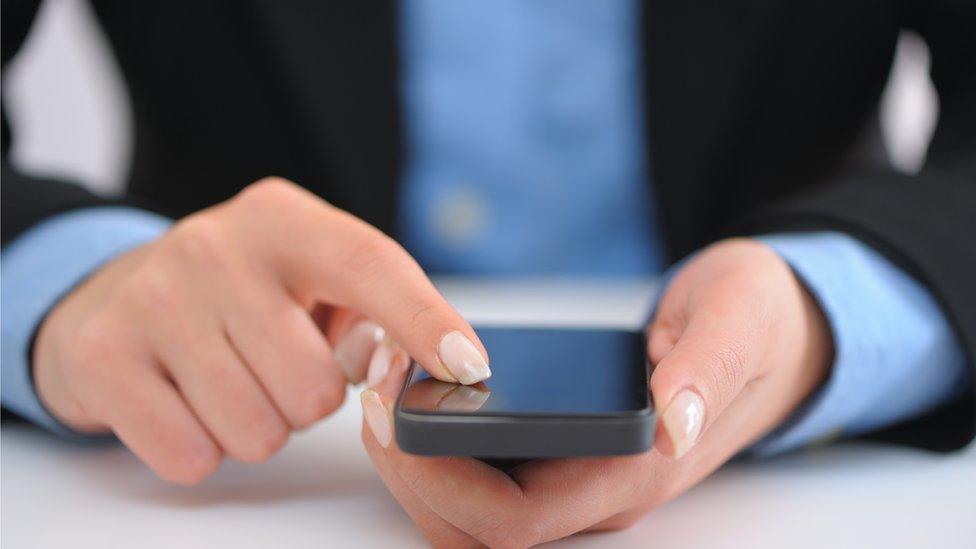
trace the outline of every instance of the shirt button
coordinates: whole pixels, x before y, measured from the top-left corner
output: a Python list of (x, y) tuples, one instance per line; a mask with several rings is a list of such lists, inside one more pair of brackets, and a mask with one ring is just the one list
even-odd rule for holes
[(480, 191), (470, 184), (460, 184), (448, 190), (438, 199), (432, 212), (431, 225), (433, 233), (447, 246), (454, 248), (468, 248), (486, 231), (488, 220), (488, 201)]

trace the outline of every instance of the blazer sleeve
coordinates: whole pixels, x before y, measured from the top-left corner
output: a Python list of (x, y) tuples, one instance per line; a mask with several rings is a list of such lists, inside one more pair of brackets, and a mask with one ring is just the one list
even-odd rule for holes
[[(875, 248), (929, 289), (956, 332), (964, 348), (969, 367), (976, 365), (976, 66), (973, 61), (976, 39), (972, 26), (976, 18), (976, 5), (962, 0), (917, 2), (911, 15), (913, 27), (925, 38), (931, 53), (931, 76), (940, 101), (940, 114), (923, 169), (915, 175), (879, 174), (869, 175), (845, 174), (801, 196), (792, 197), (749, 216), (737, 230), (752, 234), (791, 230), (832, 229), (846, 232)], [(946, 452), (966, 446), (976, 434), (976, 386), (972, 386), (965, 397), (912, 422), (876, 434), (877, 438)]]
[[(69, 210), (85, 207), (120, 202), (98, 196), (73, 183), (23, 174), (11, 164), (9, 154), (12, 143), (12, 134), (6, 111), (6, 105), (0, 104), (2, 112), (2, 171), (0, 175), (0, 239), (4, 245), (33, 225), (45, 218)], [(0, 41), (2, 68), (5, 77), (9, 62), (16, 54), (28, 33), (39, 7), (39, 1), (5, 0), (2, 4), (2, 37)]]

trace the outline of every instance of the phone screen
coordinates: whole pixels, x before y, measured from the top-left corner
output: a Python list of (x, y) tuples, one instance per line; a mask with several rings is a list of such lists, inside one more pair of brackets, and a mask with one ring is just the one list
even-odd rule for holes
[(401, 403), (402, 410), (410, 412), (489, 415), (552, 414), (564, 415), (621, 413), (644, 409), (648, 406), (647, 369), (643, 334), (634, 332), (609, 330), (511, 328), (491, 328), (476, 330), (489, 353), (492, 377), (485, 382), (470, 386), (442, 382), (432, 378), (417, 364), (413, 365)]

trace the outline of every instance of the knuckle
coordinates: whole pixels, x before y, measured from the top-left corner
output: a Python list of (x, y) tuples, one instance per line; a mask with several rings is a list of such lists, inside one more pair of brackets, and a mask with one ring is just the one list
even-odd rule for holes
[(159, 476), (166, 481), (186, 486), (190, 486), (197, 485), (214, 473), (220, 464), (221, 458), (219, 452), (214, 449), (210, 451), (203, 452), (191, 459), (187, 460), (182, 460), (166, 470), (158, 471)]
[(279, 425), (274, 425), (254, 433), (249, 436), (247, 441), (235, 454), (236, 458), (246, 463), (263, 463), (272, 457), (286, 442), (289, 434), (287, 429)]
[(371, 277), (389, 271), (389, 267), (397, 261), (403, 253), (402, 248), (391, 239), (377, 230), (368, 227), (364, 234), (358, 238), (356, 243), (344, 264), (354, 280)]
[(276, 176), (268, 176), (248, 185), (235, 198), (236, 202), (247, 207), (272, 207), (280, 204), (280, 201), (292, 199), (300, 194), (298, 185), (284, 178)]
[(747, 367), (747, 355), (742, 346), (734, 343), (730, 343), (720, 347), (714, 354), (714, 366), (711, 370), (711, 384), (716, 395), (729, 395), (734, 393), (740, 385)]
[(172, 467), (174, 468), (159, 469), (154, 472), (163, 480), (167, 482), (183, 486), (193, 486), (202, 482), (207, 477), (201, 472), (194, 471), (187, 467)]
[(196, 263), (209, 264), (223, 256), (227, 249), (227, 240), (226, 231), (219, 219), (207, 214), (196, 214), (188, 217), (178, 223), (171, 232), (170, 242), (175, 252), (182, 260)]
[(154, 269), (143, 269), (133, 275), (132, 279), (127, 282), (121, 293), (122, 299), (135, 307), (135, 310), (146, 312), (154, 317), (161, 312), (174, 310), (177, 306), (179, 295), (179, 289), (165, 268), (160, 268)]
[(112, 331), (105, 320), (97, 316), (85, 320), (75, 331), (70, 343), (67, 347), (63, 365), (65, 374), (70, 376), (77, 375), (88, 377), (101, 370), (109, 361), (114, 353), (111, 345)]
[(340, 383), (328, 383), (318, 389), (311, 392), (305, 400), (306, 404), (292, 414), (290, 422), (295, 429), (305, 428), (330, 414), (339, 408), (345, 400), (346, 392), (344, 384)]
[(415, 304), (409, 318), (411, 326), (420, 326), (424, 325), (428, 318), (436, 317), (442, 306), (441, 302), (434, 298), (428, 297), (420, 300)]
[(241, 194), (255, 194), (259, 195), (266, 194), (270, 194), (274, 195), (291, 192), (295, 189), (296, 185), (287, 179), (279, 176), (267, 176), (247, 186)]

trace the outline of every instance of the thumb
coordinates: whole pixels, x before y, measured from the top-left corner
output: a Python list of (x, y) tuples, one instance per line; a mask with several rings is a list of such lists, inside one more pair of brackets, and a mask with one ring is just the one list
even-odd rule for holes
[(659, 329), (652, 326), (649, 346), (653, 360), (658, 359), (650, 381), (650, 389), (659, 417), (655, 447), (663, 454), (673, 458), (679, 458), (688, 452), (757, 371), (759, 342), (757, 324), (745, 314), (729, 314), (726, 308), (724, 314), (703, 310), (692, 312), (683, 326), (671, 324)]

